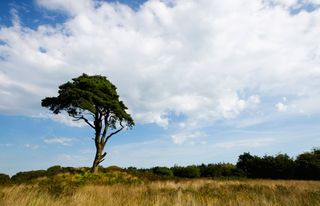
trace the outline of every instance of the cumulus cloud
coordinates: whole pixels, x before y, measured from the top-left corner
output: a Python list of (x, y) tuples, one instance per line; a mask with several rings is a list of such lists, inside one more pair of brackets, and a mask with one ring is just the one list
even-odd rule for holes
[[(290, 96), (301, 110), (305, 110), (305, 106), (318, 105), (320, 98), (320, 87), (316, 84), (320, 79), (320, 42), (319, 38), (320, 14), (319, 10), (291, 15), (288, 8), (267, 6), (267, 1), (253, 0), (238, 1), (230, 0), (221, 1), (215, 0), (181, 0), (171, 1), (149, 0), (136, 11), (123, 4), (86, 0), (76, 1), (48, 0), (37, 0), (38, 4), (46, 9), (68, 13), (69, 17), (64, 23), (56, 25), (40, 25), (36, 30), (21, 25), (18, 20), (12, 27), (1, 26), (0, 31), (0, 78), (0, 91), (2, 98), (0, 105), (0, 113), (38, 116), (44, 112), (40, 108), (40, 101), (43, 97), (56, 95), (58, 85), (82, 73), (106, 75), (117, 87), (121, 97), (127, 105), (137, 123), (154, 123), (166, 128), (170, 127), (172, 114), (184, 116), (183, 120), (177, 120), (182, 128), (195, 128), (191, 133), (196, 131), (203, 122), (213, 122), (220, 119), (236, 119), (245, 111), (258, 109), (263, 110), (262, 106), (263, 100), (283, 96)], [(287, 5), (297, 4), (292, 0), (280, 1)], [(273, 108), (274, 104), (263, 103), (263, 106)], [(319, 113), (320, 109), (313, 106), (313, 113)], [(178, 142), (184, 139), (178, 135), (174, 141)], [(13, 19), (19, 19), (16, 12)]]

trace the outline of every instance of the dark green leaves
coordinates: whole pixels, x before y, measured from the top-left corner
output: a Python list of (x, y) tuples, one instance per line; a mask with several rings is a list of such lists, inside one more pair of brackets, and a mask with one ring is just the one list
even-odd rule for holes
[(60, 94), (56, 97), (48, 97), (42, 100), (42, 106), (50, 109), (53, 113), (57, 114), (65, 110), (71, 117), (78, 118), (90, 113), (93, 117), (106, 118), (109, 125), (115, 129), (117, 122), (124, 123), (131, 128), (134, 124), (134, 122), (130, 115), (126, 111), (127, 108), (122, 101), (119, 100), (119, 96), (116, 91), (116, 86), (111, 83), (106, 77), (98, 75), (91, 76), (86, 74), (84, 74), (76, 78), (72, 79), (72, 81), (61, 85), (58, 92)]

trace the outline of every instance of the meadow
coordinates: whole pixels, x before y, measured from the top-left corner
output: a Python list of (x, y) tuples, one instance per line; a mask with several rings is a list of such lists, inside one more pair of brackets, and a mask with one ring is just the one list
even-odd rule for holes
[(124, 172), (116, 171), (103, 176), (92, 176), (87, 173), (78, 176), (67, 174), (59, 175), (52, 178), (43, 178), (27, 184), (18, 184), (3, 186), (0, 189), (0, 205), (5, 206), (96, 206), (104, 205), (109, 206), (158, 206), (211, 206), (220, 205), (237, 206), (272, 206), (285, 205), (296, 206), (300, 205), (313, 206), (320, 206), (320, 181), (290, 180), (263, 180), (259, 179), (255, 180), (246, 179), (222, 180), (206, 179), (202, 178), (194, 179), (157, 180), (145, 181)]

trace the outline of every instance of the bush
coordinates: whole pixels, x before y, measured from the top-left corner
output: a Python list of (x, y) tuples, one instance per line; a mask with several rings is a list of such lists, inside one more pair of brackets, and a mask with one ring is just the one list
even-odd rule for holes
[(10, 179), (9, 175), (4, 174), (0, 173), (0, 185), (5, 185), (10, 183)]
[(12, 176), (11, 180), (16, 183), (30, 183), (31, 181), (40, 177), (45, 177), (46, 175), (46, 170), (35, 170), (37, 171), (20, 172), (19, 172), (13, 176)]
[(171, 177), (173, 176), (173, 173), (171, 169), (166, 167), (154, 167), (153, 169), (152, 167), (152, 172), (155, 174), (160, 176)]
[(82, 172), (78, 169), (71, 167), (62, 167), (61, 169), (61, 173), (67, 173), (74, 174)]
[(190, 166), (182, 167), (176, 166), (172, 168), (174, 176), (178, 177), (191, 178), (196, 178), (200, 177), (200, 169), (196, 166)]
[(41, 181), (39, 185), (42, 189), (42, 190), (47, 192), (51, 195), (56, 198), (58, 198), (62, 196), (71, 196), (76, 192), (80, 185), (76, 182), (66, 179), (54, 178), (50, 178), (43, 181)]
[(110, 166), (106, 168), (100, 168), (102, 169), (99, 168), (100, 171), (108, 173), (107, 172), (119, 171), (121, 171), (125, 170), (120, 167), (116, 166), (112, 165), (114, 166)]
[(46, 175), (49, 176), (53, 176), (58, 174), (62, 172), (62, 167), (58, 165), (50, 167), (49, 167), (46, 172)]
[(213, 178), (220, 177), (243, 177), (244, 175), (244, 173), (234, 165), (229, 163), (220, 163), (216, 164), (211, 164), (205, 165), (203, 164), (199, 166), (201, 177), (209, 177)]

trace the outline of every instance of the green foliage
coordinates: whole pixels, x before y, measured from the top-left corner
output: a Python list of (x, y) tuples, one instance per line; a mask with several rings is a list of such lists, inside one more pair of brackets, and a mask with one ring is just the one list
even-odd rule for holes
[(39, 179), (44, 178), (51, 178), (58, 175), (63, 174), (68, 174), (73, 175), (78, 174), (85, 171), (89, 171), (91, 169), (89, 168), (80, 168), (66, 167), (62, 167), (58, 165), (50, 167), (46, 170), (39, 170), (31, 171), (19, 172), (11, 177), (11, 181), (14, 183), (19, 183), (17, 184), (26, 183), (33, 183), (38, 181)]
[(155, 167), (151, 169), (154, 174), (161, 176), (167, 177), (171, 177), (173, 176), (173, 172), (170, 168), (164, 167)]
[(120, 172), (125, 170), (120, 167), (116, 166), (112, 165), (114, 166), (110, 166), (99, 171), (102, 171), (106, 173), (111, 172), (120, 171)]
[(254, 156), (250, 155), (249, 153), (245, 153), (239, 156), (237, 167), (245, 173), (247, 177), (252, 178), (258, 178), (281, 179), (306, 179), (315, 180), (320, 179), (320, 149), (315, 149), (312, 151), (301, 154), (294, 160), (286, 154), (279, 154), (275, 156), (268, 156), (266, 155), (262, 157)]
[(199, 166), (201, 177), (209, 177), (213, 178), (228, 177), (243, 177), (244, 175), (244, 173), (235, 166), (235, 165), (227, 163), (219, 163), (217, 164), (211, 164), (205, 165), (203, 164)]
[(32, 181), (38, 178), (45, 177), (46, 175), (46, 170), (35, 170), (37, 171), (20, 172), (19, 172), (11, 177), (11, 180), (15, 183), (32, 183)]
[(62, 172), (62, 167), (58, 165), (54, 166), (53, 166), (47, 169), (46, 175), (49, 176), (53, 176), (61, 172)]
[(79, 172), (79, 170), (75, 168), (71, 167), (63, 167), (60, 169), (60, 173), (66, 173), (75, 174)]
[(196, 166), (195, 166), (191, 165), (193, 166), (188, 166), (184, 167), (176, 166), (172, 168), (174, 175), (174, 176), (178, 177), (189, 178), (199, 178), (200, 176), (200, 169)]
[(121, 100), (119, 100), (119, 97), (116, 91), (116, 86), (111, 83), (107, 78), (103, 76), (97, 75), (90, 76), (86, 74), (82, 74), (82, 75), (76, 78), (72, 79), (72, 81), (61, 85), (58, 92), (60, 94), (56, 97), (48, 97), (42, 100), (42, 106), (50, 109), (53, 113), (57, 114), (62, 111), (66, 111), (71, 117), (79, 118), (89, 112), (94, 115), (101, 112), (106, 113), (110, 113), (111, 117), (108, 121), (108, 125), (113, 128), (116, 128), (117, 121), (119, 121), (127, 124), (128, 128), (134, 126), (134, 122), (130, 115), (126, 111), (127, 108)]
[(0, 173), (0, 185), (6, 185), (10, 183), (10, 179), (9, 175), (4, 174)]
[(304, 179), (314, 179), (319, 180), (320, 178), (320, 148), (315, 148), (310, 152), (306, 152), (302, 154), (299, 155), (296, 160), (296, 175), (301, 178)]
[(90, 172), (86, 172), (82, 173), (76, 178), (76, 182), (81, 185), (89, 184), (102, 185), (126, 184), (139, 184), (143, 182), (139, 178), (128, 173), (123, 171), (113, 171), (111, 170), (107, 172), (101, 172), (97, 174), (93, 174)]

